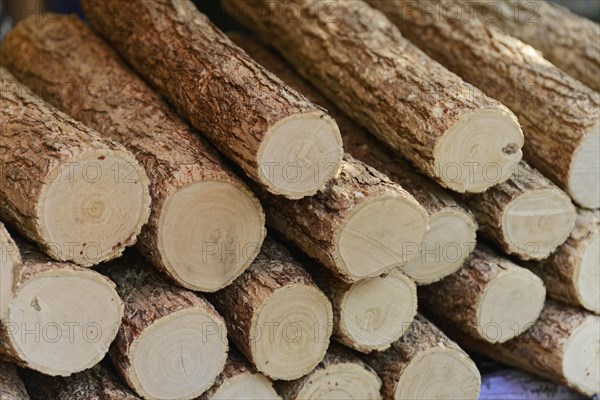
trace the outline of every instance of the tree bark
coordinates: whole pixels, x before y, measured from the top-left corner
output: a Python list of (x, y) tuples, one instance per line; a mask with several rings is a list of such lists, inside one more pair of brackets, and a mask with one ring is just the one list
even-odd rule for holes
[(600, 91), (600, 43), (598, 39), (600, 35), (600, 28), (598, 24), (573, 13), (566, 8), (541, 0), (499, 0), (464, 0), (476, 12), (483, 21), (494, 25), (508, 34), (516, 37), (529, 44), (543, 53), (544, 57), (570, 75), (586, 84), (596, 91)]
[(407, 192), (378, 171), (346, 155), (338, 175), (329, 181), (325, 189), (312, 197), (294, 201), (262, 192), (256, 192), (265, 207), (268, 226), (294, 244), (309, 256), (315, 258), (332, 271), (343, 281), (352, 282), (368, 277), (373, 277), (388, 272), (416, 256), (426, 233), (429, 219), (426, 210)]
[[(118, 0), (85, 0), (82, 4), (86, 17), (97, 30), (101, 32), (135, 69), (170, 100), (181, 114), (209, 138), (220, 151), (243, 169), (248, 176), (271, 192), (295, 199), (314, 194), (323, 187), (329, 177), (327, 170), (337, 171), (343, 153), (337, 125), (322, 108), (316, 106), (288, 87), (253, 61), (200, 13), (190, 1), (163, 0), (150, 2), (139, 0), (123, 3)], [(299, 177), (287, 177), (289, 163), (299, 168)]]
[[(350, 116), (389, 146), (412, 162), (419, 170), (455, 191), (480, 192), (510, 177), (510, 167), (520, 160), (523, 141), (521, 130), (515, 117), (500, 103), (487, 97), (479, 90), (469, 85), (428, 57), (403, 37), (385, 17), (362, 2), (305, 0), (274, 2), (266, 0), (223, 0), (223, 5), (229, 14), (273, 44), (296, 69)], [(497, 163), (507, 170), (495, 181), (491, 182), (482, 176), (482, 164)]]
[(273, 379), (289, 380), (296, 379), (310, 372), (322, 359), (328, 346), (332, 330), (332, 308), (326, 297), (317, 287), (309, 275), (284, 247), (268, 239), (250, 268), (231, 285), (210, 296), (212, 302), (225, 318), (231, 339), (258, 371)]
[[(114, 52), (77, 17), (48, 14), (26, 19), (7, 35), (2, 48), (2, 62), (19, 79), (50, 103), (91, 127), (107, 138), (120, 142), (133, 153), (150, 178), (151, 213), (138, 241), (138, 247), (147, 258), (179, 284), (191, 290), (215, 291), (229, 284), (247, 267), (258, 252), (264, 236), (264, 214), (258, 201), (244, 183), (232, 173), (208, 143), (201, 139), (139, 78), (126, 67)], [(222, 251), (208, 254), (210, 249), (222, 249), (228, 243), (237, 243), (239, 253), (234, 258), (222, 257)], [(176, 234), (168, 230), (175, 225)], [(187, 209), (183, 216), (180, 209)], [(197, 205), (208, 204), (203, 208)]]
[(17, 289), (17, 285), (20, 281), (20, 277), (22, 268), (22, 261), (20, 252), (14, 241), (2, 222), (0, 222), (0, 292), (0, 321), (4, 318), (8, 310), (10, 302), (14, 296)]
[(553, 251), (565, 241), (575, 224), (576, 210), (568, 196), (536, 170), (522, 161), (511, 178), (506, 182), (495, 187), (484, 193), (463, 196), (463, 201), (474, 212), (481, 233), (508, 254), (513, 255), (523, 260), (539, 260), (547, 258)]
[(109, 367), (98, 363), (95, 367), (67, 377), (51, 377), (41, 374), (33, 372), (28, 372), (26, 376), (26, 383), (29, 391), (36, 400), (55, 400), (59, 399), (80, 400), (137, 400), (141, 399), (129, 390), (109, 368)]
[(5, 400), (29, 400), (29, 396), (21, 379), (18, 374), (14, 365), (0, 360), (0, 399)]
[(293, 400), (310, 400), (338, 398), (363, 400), (368, 399), (381, 399), (380, 391), (381, 381), (374, 370), (342, 346), (332, 344), (323, 359), (312, 372), (298, 379), (286, 382), (277, 382), (277, 389), (284, 399)]
[(102, 272), (111, 277), (117, 284), (117, 289), (125, 303), (125, 311), (121, 327), (109, 353), (118, 373), (137, 394), (145, 398), (172, 398), (191, 399), (200, 395), (212, 385), (225, 364), (228, 348), (227, 334), (224, 321), (211, 304), (202, 297), (188, 290), (171, 284), (137, 254), (131, 254), (103, 267)]
[[(346, 151), (359, 160), (385, 174), (409, 193), (426, 209), (430, 217), (429, 230), (422, 245), (422, 252), (403, 265), (403, 272), (410, 277), (418, 284), (427, 284), (439, 280), (460, 268), (474, 246), (477, 225), (471, 212), (457, 202), (448, 192), (426, 177), (412, 171), (412, 167), (402, 158), (392, 153), (370, 135), (368, 131), (356, 124), (340, 110), (337, 106), (322, 95), (319, 90), (297, 75), (276, 53), (249, 36), (235, 33), (228, 35), (231, 39), (262, 65), (274, 73), (292, 87), (308, 97), (312, 101), (324, 107), (338, 123)], [(452, 255), (450, 250), (457, 250)]]
[(600, 318), (585, 311), (548, 300), (539, 318), (532, 328), (516, 338), (505, 343), (492, 345), (472, 338), (457, 332), (455, 336), (460, 345), (469, 351), (483, 354), (499, 362), (524, 370), (552, 381), (562, 383), (587, 396), (592, 396), (600, 391), (599, 350)]
[(485, 24), (474, 15), (469, 15), (458, 0), (383, 0), (368, 0), (369, 3), (381, 10), (395, 23), (405, 36), (438, 61), (487, 93), (507, 105), (518, 117), (525, 135), (524, 156), (529, 163), (571, 195), (573, 199), (583, 207), (600, 208), (600, 166), (599, 162), (600, 124), (600, 95), (552, 65), (531, 47), (491, 26)]
[(149, 210), (148, 178), (133, 156), (116, 142), (101, 139), (97, 133), (56, 110), (36, 97), (6, 70), (0, 67), (0, 125), (2, 129), (0, 144), (0, 216), (27, 238), (35, 242), (48, 254), (57, 260), (71, 261), (84, 266), (90, 266), (119, 256), (127, 246), (134, 244), (143, 224), (148, 220)]
[(506, 341), (520, 334), (531, 326), (538, 316), (543, 306), (545, 295), (545, 289), (541, 280), (536, 275), (504, 258), (497, 255), (490, 249), (480, 244), (469, 257), (462, 269), (441, 281), (427, 286), (420, 287), (419, 300), (435, 316), (454, 325), (465, 332), (477, 338), (493, 343)]
[(93, 270), (68, 263), (54, 261), (36, 249), (33, 245), (18, 239), (16, 243), (20, 250), (23, 262), (22, 272), (15, 280), (16, 291), (0, 324), (0, 357), (23, 367), (35, 370), (50, 376), (67, 376), (92, 367), (104, 357), (115, 337), (123, 315), (123, 304), (115, 289), (115, 284), (107, 278)]
[(476, 366), (466, 353), (455, 343), (446, 337), (443, 332), (419, 313), (405, 335), (393, 344), (391, 348), (383, 352), (376, 352), (364, 357), (366, 361), (378, 374), (383, 382), (382, 393), (384, 399), (445, 398), (478, 399), (481, 380), (479, 372)]
[(567, 241), (546, 259), (539, 262), (525, 265), (543, 279), (549, 296), (556, 300), (573, 306), (582, 307), (599, 314), (600, 310), (600, 289), (598, 280), (600, 265), (599, 253), (600, 243), (600, 213), (595, 211), (579, 209), (576, 224)]

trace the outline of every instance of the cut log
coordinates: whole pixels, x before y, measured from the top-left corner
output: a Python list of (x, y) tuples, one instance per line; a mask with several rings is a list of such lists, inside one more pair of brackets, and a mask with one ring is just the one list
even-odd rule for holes
[(429, 219), (426, 211), (411, 195), (384, 175), (346, 154), (342, 162), (340, 173), (328, 182), (325, 188), (314, 196), (295, 201), (263, 192), (256, 191), (265, 208), (268, 226), (294, 244), (309, 256), (318, 260), (344, 281), (351, 282), (388, 272), (417, 256), (428, 226)]
[(453, 336), (465, 350), (481, 353), (497, 361), (529, 372), (555, 382), (560, 382), (587, 396), (592, 396), (600, 391), (600, 317), (582, 310), (548, 300), (545, 305), (540, 317), (531, 329), (516, 338), (505, 343), (492, 345), (472, 338), (459, 332), (453, 332)]
[(376, 352), (364, 357), (368, 364), (372, 366), (379, 375), (383, 383), (382, 388), (383, 398), (387, 400), (416, 399), (470, 399), (474, 400), (478, 398), (481, 380), (480, 374), (475, 364), (464, 351), (429, 321), (419, 314), (405, 335), (400, 339), (392, 344), (391, 348), (383, 352)]
[(575, 14), (565, 8), (553, 3), (540, 0), (462, 0), (467, 2), (484, 22), (492, 24), (501, 29), (506, 33), (516, 37), (529, 44), (543, 53), (544, 57), (570, 75), (586, 84), (596, 91), (600, 90), (600, 26), (596, 23)]
[(554, 299), (571, 305), (585, 308), (598, 314), (600, 313), (600, 212), (583, 209), (579, 209), (576, 225), (566, 242), (561, 246), (548, 258), (540, 262), (525, 265), (541, 277), (545, 284), (549, 296)]
[(5, 400), (29, 400), (29, 396), (22, 381), (17, 372), (15, 366), (0, 359), (0, 399)]
[(244, 357), (232, 348), (230, 348), (227, 360), (224, 369), (217, 378), (214, 385), (197, 399), (200, 400), (229, 400), (234, 399), (277, 400), (281, 399), (273, 387), (273, 383), (263, 375), (257, 372), (247, 361)]
[(94, 367), (85, 371), (66, 377), (51, 377), (41, 374), (27, 371), (25, 380), (28, 390), (36, 400), (56, 400), (60, 399), (77, 400), (137, 400), (141, 399), (129, 390), (118, 378), (108, 366), (99, 364)]
[(3, 131), (0, 140), (0, 217), (38, 245), (53, 258), (88, 266), (119, 256), (125, 247), (133, 244), (149, 214), (148, 178), (133, 156), (116, 142), (104, 140), (95, 132), (53, 108), (36, 97), (6, 70), (0, 67), (0, 125)]
[(22, 262), (20, 252), (14, 241), (2, 222), (0, 222), (0, 309), (0, 320), (2, 320), (8, 310), (10, 302), (14, 296), (17, 289), (16, 286), (20, 280), (22, 266)]
[(461, 270), (439, 282), (426, 286), (420, 287), (419, 300), (433, 315), (456, 326), (460, 329), (477, 338), (491, 343), (504, 342), (528, 330), (538, 317), (543, 307), (546, 292), (542, 281), (533, 273), (497, 255), (490, 249), (480, 244), (469, 257)]
[(532, 47), (490, 25), (486, 24), (460, 7), (462, 3), (456, 0), (369, 0), (369, 3), (383, 11), (395, 23), (405, 36), (433, 57), (468, 81), (508, 106), (519, 118), (526, 140), (523, 152), (527, 161), (564, 190), (580, 205), (587, 208), (600, 208), (600, 95), (554, 66)]
[(401, 337), (409, 326), (417, 312), (417, 289), (413, 281), (398, 270), (394, 270), (386, 274), (376, 277), (363, 279), (351, 284), (341, 281), (333, 274), (320, 266), (308, 270), (320, 289), (324, 292), (331, 302), (333, 307), (333, 339), (353, 349), (364, 353), (368, 353), (374, 350), (383, 350), (389, 347), (391, 343)]
[(506, 182), (496, 186), (484, 193), (463, 196), (463, 201), (473, 212), (477, 220), (480, 232), (488, 239), (492, 241), (506, 253), (524, 260), (539, 260), (547, 258), (557, 247), (564, 243), (575, 225), (577, 213), (570, 197), (530, 166), (522, 161), (511, 178)]
[(117, 283), (117, 289), (125, 303), (125, 313), (121, 327), (109, 353), (118, 373), (137, 394), (144, 398), (193, 399), (210, 388), (225, 365), (228, 348), (227, 334), (224, 320), (205, 299), (186, 289), (171, 284), (137, 254), (133, 253), (114, 261), (101, 270)]
[[(498, 102), (489, 98), (431, 59), (402, 37), (399, 31), (379, 12), (358, 1), (323, 2), (318, 0), (295, 0), (283, 2), (264, 0), (223, 0), (222, 4), (228, 13), (272, 43), (299, 72), (349, 115), (397, 152), (403, 155), (422, 172), (434, 178), (444, 186), (459, 192), (480, 192), (509, 178), (513, 165), (520, 161), (523, 138), (519, 124), (513, 114)], [(500, 173), (496, 179), (491, 180), (484, 176), (484, 167), (491, 163), (498, 166)]]
[(403, 159), (389, 151), (366, 131), (351, 120), (332, 102), (328, 101), (318, 90), (300, 77), (274, 52), (256, 40), (246, 35), (231, 33), (229, 37), (262, 65), (274, 73), (292, 87), (308, 97), (312, 101), (326, 108), (339, 125), (345, 149), (355, 158), (377, 169), (414, 196), (430, 215), (429, 229), (422, 244), (421, 253), (403, 265), (403, 272), (419, 284), (431, 283), (453, 273), (460, 268), (475, 244), (477, 225), (471, 213), (443, 189), (427, 178), (412, 171), (412, 167)]
[(310, 372), (322, 360), (327, 349), (332, 331), (332, 307), (326, 296), (319, 290), (309, 275), (289, 253), (285, 248), (271, 239), (267, 239), (264, 244), (260, 253), (248, 270), (231, 285), (216, 293), (210, 295), (210, 299), (225, 319), (231, 339), (258, 371), (273, 379), (290, 380), (296, 379)]
[(123, 315), (123, 304), (116, 291), (114, 283), (104, 276), (90, 269), (80, 267), (70, 263), (58, 262), (52, 260), (21, 239), (17, 241), (23, 260), (23, 270), (16, 285), (17, 289), (0, 324), (0, 357), (27, 368), (52, 376), (67, 376), (94, 366), (104, 357), (116, 335)]
[(243, 169), (248, 176), (271, 192), (295, 199), (315, 194), (337, 172), (342, 155), (341, 137), (335, 121), (321, 108), (314, 105), (257, 64), (234, 44), (202, 15), (189, 0), (131, 1), (124, 4), (119, 0), (86, 0), (81, 2), (87, 18), (96, 29), (101, 32), (135, 69), (168, 98), (182, 115), (209, 138), (220, 151)]
[(102, 135), (121, 143), (134, 154), (149, 176), (152, 205), (149, 221), (143, 229), (137, 245), (144, 255), (179, 284), (192, 290), (215, 291), (230, 283), (246, 269), (259, 250), (265, 235), (263, 211), (258, 201), (242, 181), (234, 175), (206, 142), (202, 140), (139, 78), (124, 66), (116, 54), (77, 17), (47, 14), (26, 19), (12, 30), (3, 43), (3, 63), (23, 82), (58, 108), (98, 131)]
[(277, 382), (277, 389), (285, 400), (316, 400), (320, 399), (337, 400), (363, 400), (367, 399), (372, 400), (381, 399), (380, 391), (381, 381), (373, 369), (367, 365), (349, 351), (338, 345), (332, 344), (328, 350), (324, 358), (314, 370), (307, 375), (296, 380)]

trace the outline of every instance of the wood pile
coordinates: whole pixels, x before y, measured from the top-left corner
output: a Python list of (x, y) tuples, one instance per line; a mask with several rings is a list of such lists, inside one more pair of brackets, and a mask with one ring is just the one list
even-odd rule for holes
[[(188, 0), (82, 0), (88, 25), (74, 16), (47, 14), (24, 19), (8, 33), (0, 51), (0, 399), (202, 399), (478, 399), (481, 375), (469, 354), (478, 353), (589, 395), (600, 392), (600, 141), (600, 96), (589, 71), (600, 71), (600, 58), (591, 40), (598, 26), (541, 2), (537, 32), (521, 21), (499, 18), (489, 23), (490, 0), (221, 0), (224, 10), (256, 34), (223, 33)], [(501, 12), (516, 12), (520, 0), (501, 0)], [(446, 13), (450, 9), (473, 12), (467, 16)], [(580, 29), (563, 30), (558, 21)]]

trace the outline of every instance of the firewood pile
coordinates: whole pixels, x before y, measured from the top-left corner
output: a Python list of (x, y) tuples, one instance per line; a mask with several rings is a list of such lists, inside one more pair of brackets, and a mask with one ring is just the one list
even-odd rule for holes
[(513, 16), (527, 9), (517, 0), (222, 0), (223, 9), (252, 33), (222, 32), (188, 0), (81, 0), (87, 22), (70, 15), (43, 14), (25, 19), (10, 31), (1, 46), (0, 139), (0, 399), (478, 399), (481, 376), (470, 356), (476, 353), (561, 384), (589, 397), (600, 391), (600, 93), (600, 27), (559, 7), (535, 0), (535, 25)]

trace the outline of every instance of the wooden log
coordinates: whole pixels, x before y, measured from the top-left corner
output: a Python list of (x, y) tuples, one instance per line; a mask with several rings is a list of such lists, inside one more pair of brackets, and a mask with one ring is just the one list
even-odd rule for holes
[(491, 96), (503, 102), (519, 117), (526, 139), (523, 149), (525, 160), (568, 193), (580, 205), (587, 208), (600, 208), (600, 95), (548, 62), (542, 55), (530, 46), (471, 15), (460, 8), (463, 3), (456, 0), (368, 0), (369, 3), (381, 10), (395, 23), (405, 36), (437, 60)]
[(511, 178), (506, 182), (496, 186), (484, 193), (463, 196), (463, 201), (474, 213), (483, 236), (492, 241), (507, 254), (516, 256), (522, 260), (539, 260), (547, 258), (552, 252), (566, 240), (575, 225), (577, 213), (570, 197), (528, 164), (522, 161)]
[(532, 328), (514, 339), (502, 344), (489, 344), (457, 332), (454, 336), (461, 346), (467, 350), (483, 354), (497, 361), (524, 370), (552, 381), (562, 383), (587, 396), (592, 396), (600, 391), (600, 343), (597, 339), (600, 335), (600, 317), (579, 309), (548, 300), (539, 318)]
[[(201, 14), (190, 0), (130, 1), (125, 4), (118, 0), (85, 0), (82, 5), (87, 18), (143, 77), (163, 93), (192, 125), (205, 134), (221, 152), (243, 169), (248, 176), (272, 193), (296, 199), (315, 194), (337, 172), (342, 155), (341, 137), (335, 121), (321, 108), (313, 104), (254, 62)], [(156, 45), (149, 48), (148, 43)]]
[(346, 154), (342, 162), (340, 173), (328, 182), (325, 188), (314, 196), (295, 201), (263, 192), (256, 192), (265, 208), (268, 226), (294, 244), (309, 256), (315, 258), (346, 282), (353, 282), (368, 277), (373, 277), (389, 271), (417, 256), (428, 226), (429, 219), (426, 210), (407, 192), (384, 175)]
[(6, 70), (0, 67), (0, 125), (3, 131), (0, 140), (0, 215), (4, 221), (15, 227), (20, 233), (36, 243), (53, 258), (88, 266), (119, 256), (126, 247), (133, 244), (149, 214), (148, 178), (133, 156), (116, 142), (104, 140), (95, 132), (53, 108), (36, 97)]
[(2, 222), (0, 222), (0, 321), (3, 318), (8, 310), (10, 302), (13, 298), (17, 288), (16, 286), (20, 280), (22, 265), (22, 261), (20, 252), (14, 241)]
[(435, 316), (454, 325), (458, 328), (477, 338), (492, 343), (502, 343), (526, 331), (537, 319), (543, 306), (546, 292), (541, 279), (531, 272), (494, 253), (490, 248), (480, 244), (469, 257), (461, 270), (439, 282), (429, 285), (420, 287), (419, 300)]
[(446, 337), (443, 332), (419, 313), (405, 335), (393, 344), (391, 348), (383, 352), (375, 352), (365, 357), (366, 362), (378, 373), (383, 383), (382, 388), (383, 398), (387, 400), (396, 399), (477, 399), (480, 391), (481, 377), (476, 365), (458, 345)]
[(298, 379), (291, 381), (282, 381), (277, 383), (277, 389), (284, 399), (291, 400), (343, 399), (354, 399), (359, 400), (370, 399), (374, 400), (381, 399), (380, 391), (381, 381), (374, 370), (349, 351), (338, 345), (332, 344), (328, 350), (324, 358), (312, 372)]
[(15, 366), (7, 362), (0, 360), (0, 399), (5, 400), (29, 400), (29, 396), (22, 381), (17, 372)]
[(600, 212), (587, 210), (579, 208), (576, 224), (567, 241), (546, 259), (538, 262), (525, 265), (543, 279), (549, 296), (558, 301), (578, 307), (583, 307), (599, 315), (600, 311)]
[[(434, 178), (444, 186), (459, 192), (480, 192), (509, 178), (511, 167), (521, 159), (522, 133), (516, 118), (507, 108), (466, 83), (432, 60), (401, 36), (400, 32), (379, 12), (358, 1), (325, 2), (318, 0), (297, 0), (282, 2), (274, 2), (267, 0), (223, 0), (222, 3), (228, 13), (272, 43), (294, 67), (350, 116), (397, 152), (405, 157), (422, 172)], [(495, 180), (491, 181), (482, 174), (487, 164), (497, 164), (502, 172)]]
[(259, 373), (249, 364), (245, 358), (234, 349), (230, 348), (227, 360), (224, 368), (220, 375), (216, 378), (215, 384), (208, 390), (201, 395), (197, 400), (220, 400), (243, 399), (268, 400), (280, 400), (281, 398), (277, 393), (273, 387), (273, 383), (263, 375)]
[(99, 364), (92, 368), (67, 377), (51, 377), (41, 374), (33, 372), (27, 372), (25, 380), (28, 390), (36, 400), (55, 400), (59, 399), (80, 400), (140, 400), (130, 389), (125, 386), (108, 366)]
[(584, 83), (596, 91), (600, 91), (600, 43), (598, 39), (600, 35), (600, 28), (598, 24), (575, 14), (567, 9), (556, 4), (540, 0), (462, 0), (467, 2), (483, 21), (494, 25), (510, 35), (516, 37), (540, 51), (544, 57), (567, 73)]
[(3, 43), (3, 62), (19, 79), (52, 104), (111, 139), (120, 142), (134, 154), (149, 176), (152, 205), (149, 221), (143, 229), (137, 245), (144, 255), (179, 284), (189, 289), (203, 291), (215, 291), (230, 283), (246, 269), (259, 250), (265, 235), (263, 211), (258, 201), (244, 183), (232, 173), (207, 142), (201, 139), (139, 78), (124, 66), (116, 54), (77, 17), (48, 14), (27, 19), (12, 30)]
[(109, 353), (111, 360), (122, 379), (140, 396), (147, 399), (165, 398), (176, 399), (193, 399), (211, 387), (225, 364), (228, 348), (227, 333), (224, 321), (211, 304), (202, 297), (169, 282), (137, 254), (132, 253), (102, 268), (102, 272), (111, 277), (117, 284), (117, 289), (125, 303), (125, 311), (121, 327)]
[(17, 289), (0, 324), (0, 357), (24, 367), (52, 376), (67, 376), (94, 366), (104, 357), (116, 335), (123, 315), (123, 304), (112, 281), (95, 271), (69, 263), (53, 261), (30, 244), (21, 239), (17, 241), (23, 260), (22, 272), (15, 285)]
[(346, 151), (359, 160), (387, 175), (390, 179), (404, 188), (426, 209), (430, 217), (429, 228), (421, 247), (421, 253), (407, 262), (402, 266), (403, 272), (419, 284), (431, 283), (455, 272), (460, 268), (474, 246), (475, 242), (477, 225), (471, 213), (442, 188), (424, 176), (412, 171), (413, 167), (400, 157), (392, 153), (370, 135), (368, 131), (356, 124), (335, 105), (324, 97), (319, 90), (305, 81), (298, 75), (273, 51), (251, 37), (241, 34), (231, 33), (227, 35), (258, 62), (315, 103), (323, 106), (338, 123)]
[(290, 380), (296, 379), (310, 372), (322, 359), (328, 347), (332, 329), (332, 307), (326, 296), (317, 288), (310, 276), (290, 254), (285, 248), (271, 239), (267, 239), (260, 253), (248, 270), (229, 286), (208, 297), (225, 319), (230, 338), (258, 371), (273, 379)]

